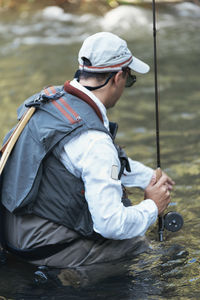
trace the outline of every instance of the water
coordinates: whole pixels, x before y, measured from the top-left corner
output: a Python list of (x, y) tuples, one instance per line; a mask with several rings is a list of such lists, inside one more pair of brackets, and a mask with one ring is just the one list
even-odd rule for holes
[[(158, 67), (159, 75), (161, 159), (162, 168), (177, 182), (172, 195), (172, 204), (169, 210), (176, 210), (184, 216), (184, 228), (176, 233), (165, 232), (164, 237), (165, 241), (161, 244), (157, 241), (157, 226), (152, 226), (147, 234), (151, 242), (152, 250), (148, 254), (143, 254), (132, 260), (100, 266), (91, 267), (87, 272), (94, 275), (86, 286), (61, 286), (59, 282), (52, 280), (39, 286), (34, 283), (34, 267), (10, 259), (8, 264), (0, 268), (0, 299), (4, 297), (12, 299), (104, 299), (108, 298), (117, 300), (144, 299), (200, 299), (200, 248), (199, 244), (200, 220), (200, 157), (199, 121), (200, 115), (199, 105), (200, 91), (199, 87), (200, 65), (199, 59), (200, 49), (200, 7), (191, 3), (159, 5), (157, 41), (158, 45)], [(0, 114), (0, 139), (16, 122), (16, 109), (25, 98), (49, 84), (61, 84), (66, 80), (72, 78), (77, 66), (77, 54), (82, 41), (89, 35), (98, 31), (107, 30), (115, 33), (126, 39), (134, 54), (144, 59), (152, 68), (149, 74), (137, 77), (137, 82), (133, 89), (127, 89), (115, 108), (109, 112), (110, 119), (119, 123), (118, 141), (120, 145), (125, 145), (127, 153), (132, 157), (152, 167), (156, 167), (154, 87), (153, 65), (152, 16), (151, 7), (144, 8), (129, 6), (122, 6), (110, 11), (93, 7), (87, 10), (65, 11), (57, 7), (43, 9), (32, 6), (32, 10), (0, 10)], [(141, 191), (132, 189), (131, 200), (136, 204), (144, 197)], [(104, 279), (98, 280), (103, 269)], [(116, 276), (108, 277), (113, 272)]]

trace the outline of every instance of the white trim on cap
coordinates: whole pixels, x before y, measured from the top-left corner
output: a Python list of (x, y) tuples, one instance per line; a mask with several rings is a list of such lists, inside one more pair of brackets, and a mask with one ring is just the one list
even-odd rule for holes
[(79, 64), (79, 69), (86, 70), (84, 71), (97, 72), (102, 72), (106, 71), (104, 72), (111, 71), (118, 71), (122, 69), (124, 67), (129, 65), (130, 64), (131, 64), (133, 58), (132, 57), (132, 56), (130, 57), (124, 61), (124, 62), (113, 65), (105, 66), (90, 66)]

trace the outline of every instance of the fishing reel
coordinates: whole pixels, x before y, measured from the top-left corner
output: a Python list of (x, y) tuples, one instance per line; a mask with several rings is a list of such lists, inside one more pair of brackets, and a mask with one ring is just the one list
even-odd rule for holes
[(164, 225), (165, 229), (167, 229), (169, 231), (174, 232), (178, 231), (182, 228), (183, 224), (183, 218), (179, 213), (170, 211), (169, 213), (168, 211), (168, 213), (164, 215)]
[(159, 237), (159, 241), (163, 241), (163, 235), (164, 229), (169, 230), (167, 231), (175, 232), (179, 231), (182, 227), (184, 222), (183, 219), (183, 217), (177, 212), (173, 212), (171, 211), (162, 216), (159, 216), (158, 223), (159, 227), (158, 228)]

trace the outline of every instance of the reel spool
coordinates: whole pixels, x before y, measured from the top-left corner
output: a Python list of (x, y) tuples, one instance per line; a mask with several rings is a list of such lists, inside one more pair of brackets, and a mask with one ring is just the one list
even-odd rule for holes
[(180, 230), (182, 228), (183, 224), (184, 223), (183, 218), (179, 213), (175, 212), (173, 212), (171, 211), (164, 215), (164, 225), (165, 229), (172, 232), (176, 232)]

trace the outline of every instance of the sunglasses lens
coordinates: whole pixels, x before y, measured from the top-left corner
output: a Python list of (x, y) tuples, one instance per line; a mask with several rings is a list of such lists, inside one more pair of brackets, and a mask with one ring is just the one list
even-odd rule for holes
[(136, 76), (135, 75), (131, 75), (129, 72), (128, 74), (125, 87), (131, 87), (136, 81)]

